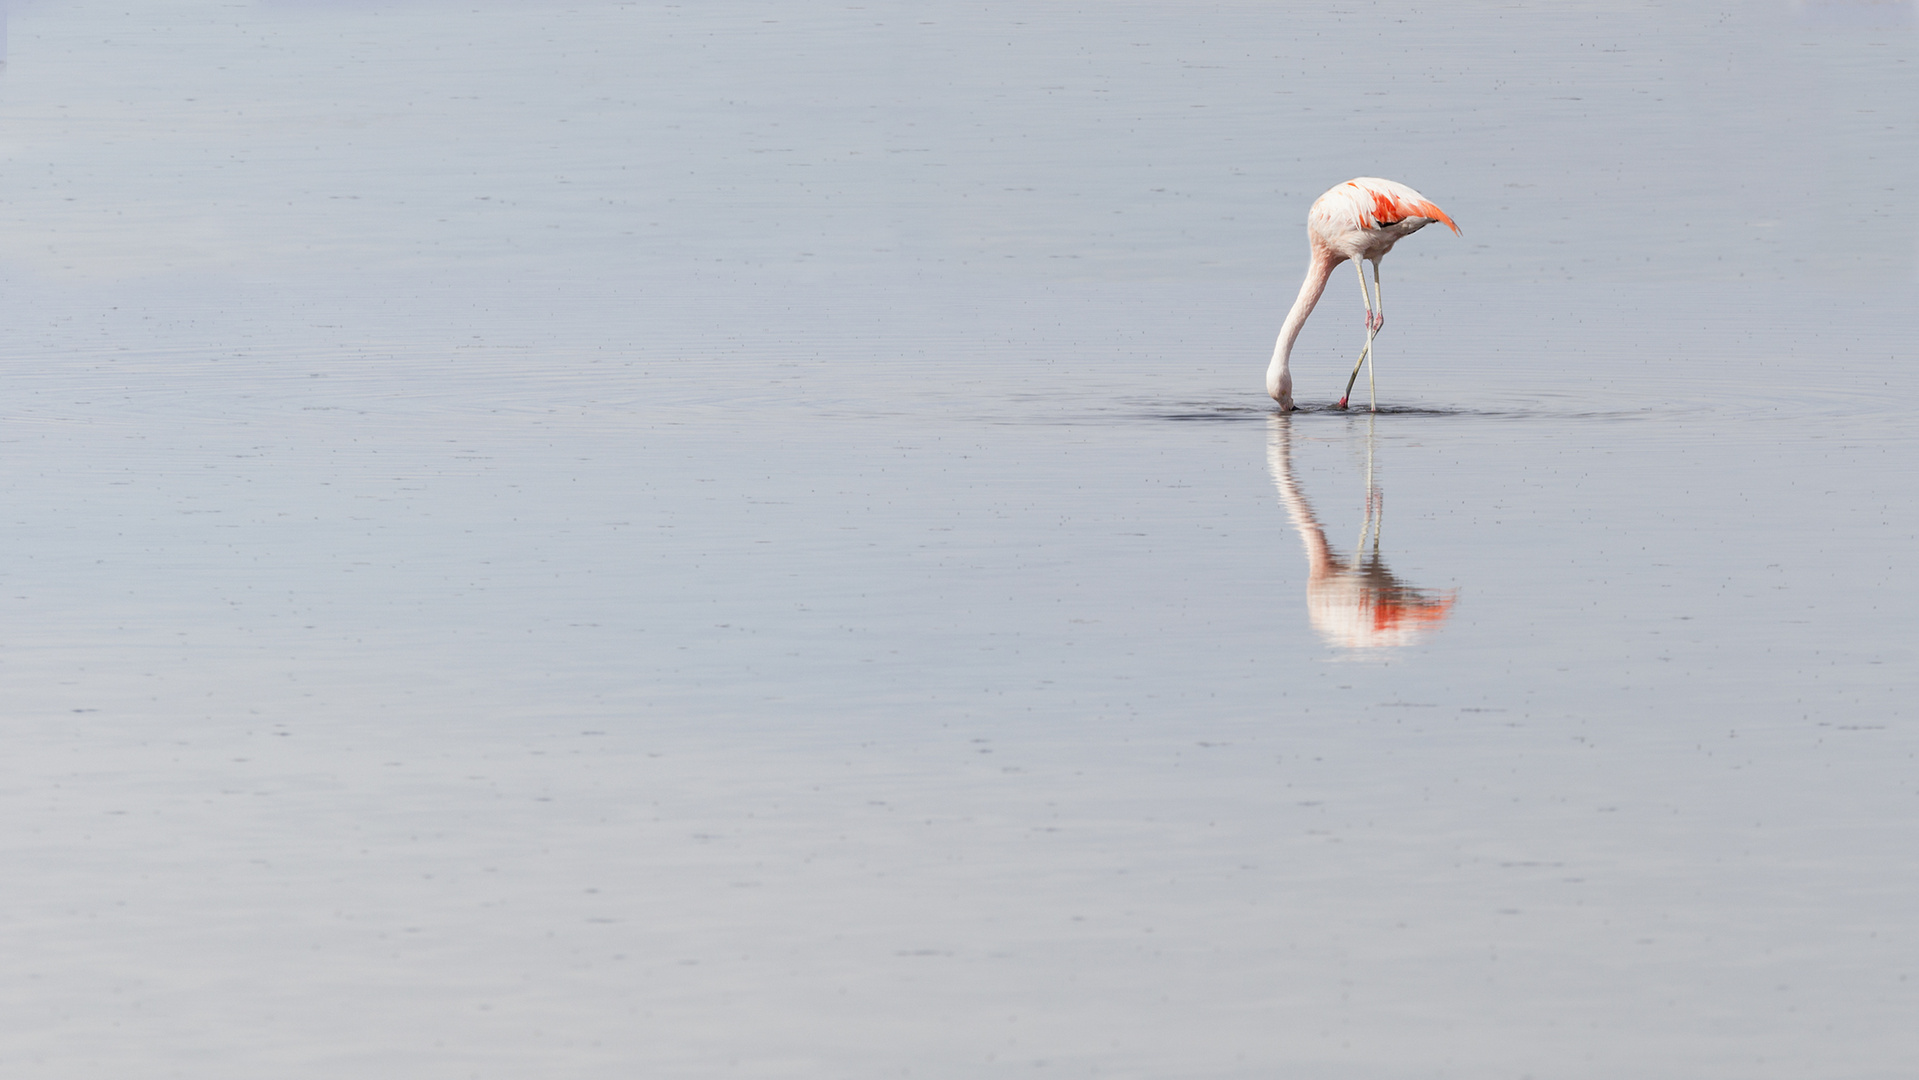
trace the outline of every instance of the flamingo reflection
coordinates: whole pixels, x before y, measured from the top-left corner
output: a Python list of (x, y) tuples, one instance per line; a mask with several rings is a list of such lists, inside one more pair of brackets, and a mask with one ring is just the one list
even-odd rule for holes
[(1372, 417), (1367, 418), (1366, 447), (1366, 516), (1352, 558), (1343, 560), (1334, 552), (1294, 476), (1292, 464), (1293, 417), (1276, 415), (1270, 421), (1269, 463), (1278, 494), (1302, 540), (1309, 564), (1308, 611), (1314, 629), (1332, 645), (1356, 649), (1410, 645), (1445, 619), (1455, 601), (1457, 592), (1421, 589), (1403, 583), (1388, 570), (1380, 553), (1380, 531), (1383, 515), (1383, 496), (1373, 481), (1374, 434)]

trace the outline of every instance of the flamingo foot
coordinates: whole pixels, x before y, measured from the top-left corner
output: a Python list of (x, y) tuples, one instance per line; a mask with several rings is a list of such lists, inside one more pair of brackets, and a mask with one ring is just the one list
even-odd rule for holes
[(1347, 407), (1348, 401), (1347, 397), (1342, 397), (1335, 407), (1341, 410), (1345, 410)]

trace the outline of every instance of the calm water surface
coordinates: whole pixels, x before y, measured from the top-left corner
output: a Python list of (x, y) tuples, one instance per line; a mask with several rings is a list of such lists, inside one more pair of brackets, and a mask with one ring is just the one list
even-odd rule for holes
[[(1914, 225), (1915, 126), (1915, 37), (1899, 7), (1324, 9), (1166, 7), (333, 4), (13, 6), (0, 89), (1, 482), (7, 522), (4, 815), (0, 1062), (15, 1076), (813, 1076), (1896, 1077), (1918, 1056), (1919, 728), (1915, 728)], [(1388, 259), (1378, 415), (1329, 409), (1362, 336), (1357, 300), (1338, 276), (1294, 356), (1304, 411), (1279, 417), (1260, 387), (1273, 336), (1303, 270), (1303, 212), (1320, 189), (1358, 173), (1414, 183), (1466, 230), (1412, 237)]]

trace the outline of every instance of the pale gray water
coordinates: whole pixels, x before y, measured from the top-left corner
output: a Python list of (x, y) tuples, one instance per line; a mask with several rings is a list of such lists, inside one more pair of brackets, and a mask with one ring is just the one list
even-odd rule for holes
[[(386, 1076), (1897, 1077), (1918, 1057), (1919, 730), (1914, 729), (1914, 503), (1915, 42), (1899, 7), (1274, 10), (1270, 5), (394, 5), (12, 5), (0, 98), (1, 482), (7, 516), (4, 816), (0, 1063), (8, 1076)], [(1276, 418), (1260, 383), (1303, 265), (1303, 213), (1319, 190), (1357, 173), (1404, 179), (1451, 211), (1466, 235), (1427, 230), (1386, 260), (1379, 417), (1326, 411), (1363, 336), (1349, 271), (1337, 276), (1294, 357), (1305, 413)], [(1411, 615), (1382, 626), (1309, 577), (1311, 521), (1344, 559), (1367, 520), (1368, 472), (1381, 497), (1377, 549)]]

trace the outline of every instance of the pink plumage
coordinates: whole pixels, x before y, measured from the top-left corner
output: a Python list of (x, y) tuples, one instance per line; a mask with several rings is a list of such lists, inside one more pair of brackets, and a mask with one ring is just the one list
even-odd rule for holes
[[(1379, 295), (1379, 261), (1399, 240), (1438, 220), (1459, 234), (1458, 226), (1443, 210), (1410, 187), (1388, 180), (1363, 176), (1333, 187), (1314, 202), (1308, 214), (1309, 268), (1298, 297), (1283, 326), (1267, 376), (1267, 390), (1284, 411), (1293, 411), (1290, 351), (1306, 319), (1321, 296), (1334, 266), (1352, 260), (1359, 274), (1366, 311), (1367, 339), (1338, 407), (1344, 409), (1360, 366), (1371, 357), (1374, 337), (1383, 326), (1383, 301)], [(1363, 261), (1374, 263), (1373, 289), (1367, 290)]]

